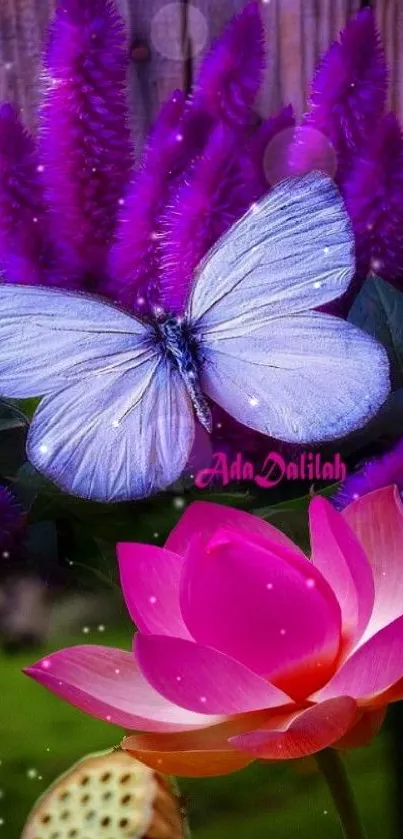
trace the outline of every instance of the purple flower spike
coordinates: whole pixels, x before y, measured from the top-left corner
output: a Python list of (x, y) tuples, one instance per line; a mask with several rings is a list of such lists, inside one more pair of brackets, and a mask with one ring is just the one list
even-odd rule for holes
[(167, 198), (170, 179), (181, 158), (184, 139), (182, 121), (185, 103), (184, 93), (176, 91), (160, 112), (143, 159), (142, 167), (135, 177), (122, 206), (119, 216), (116, 241), (112, 248), (109, 262), (110, 286), (108, 290), (119, 302), (142, 314), (147, 301), (148, 308), (158, 302), (158, 286), (159, 232), (159, 215)]
[(389, 452), (378, 458), (368, 461), (361, 469), (349, 476), (332, 499), (335, 506), (341, 510), (360, 497), (393, 484), (397, 485), (399, 492), (403, 493), (403, 440), (400, 440)]
[(165, 217), (161, 245), (162, 255), (161, 288), (161, 304), (164, 309), (178, 313), (182, 311), (197, 267), (207, 252), (214, 244), (248, 208), (260, 196), (261, 184), (257, 178), (253, 160), (244, 146), (242, 150), (242, 137), (230, 127), (219, 124), (213, 132), (203, 154), (196, 162), (191, 172), (186, 177)]
[(44, 216), (40, 184), (40, 175), (32, 138), (24, 128), (15, 109), (10, 104), (4, 104), (0, 109), (0, 269), (3, 281), (31, 284), (44, 283), (43, 268), (44, 247), (43, 242)]
[(94, 275), (103, 271), (107, 249), (113, 234), (119, 200), (123, 194), (132, 163), (125, 94), (128, 54), (122, 21), (109, 0), (63, 0), (59, 5), (52, 28), (46, 60), (46, 95), (41, 114), (41, 156), (49, 201), (53, 216), (53, 235), (68, 267), (81, 276), (81, 285), (94, 280)]
[[(261, 182), (262, 194), (266, 193), (270, 185), (270, 174), (286, 166), (286, 160), (293, 134), (292, 130), (295, 126), (295, 117), (292, 105), (289, 105), (265, 121), (253, 136), (250, 145), (251, 153), (258, 170), (258, 176)], [(270, 144), (277, 138), (275, 147)]]
[[(317, 72), (312, 85), (309, 111), (304, 120), (304, 124), (312, 127), (326, 136), (338, 155), (339, 171), (339, 181), (343, 181), (350, 167), (352, 157), (363, 148), (371, 136), (374, 125), (381, 116), (385, 106), (388, 75), (385, 57), (373, 12), (369, 9), (364, 9), (348, 22), (340, 37), (340, 43), (336, 42), (331, 45)], [(308, 142), (305, 148), (306, 159), (301, 162), (305, 171), (309, 168), (310, 147)]]
[(258, 2), (251, 2), (230, 22), (223, 34), (215, 43), (203, 63), (196, 86), (195, 98), (210, 114), (234, 125), (247, 124), (254, 120), (253, 105), (262, 81), (265, 62), (265, 46), (264, 31)]
[(395, 115), (391, 113), (384, 117), (375, 129), (374, 137), (366, 152), (358, 161), (345, 187), (345, 199), (356, 232), (358, 269), (364, 277), (370, 270), (402, 289), (401, 276), (403, 272), (403, 137), (401, 128)]

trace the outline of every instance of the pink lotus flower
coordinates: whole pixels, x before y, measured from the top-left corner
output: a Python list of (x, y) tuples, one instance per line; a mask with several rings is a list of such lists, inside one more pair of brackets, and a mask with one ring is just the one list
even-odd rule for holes
[(154, 768), (164, 772), (187, 776), (222, 774), (242, 768), (255, 759), (297, 759), (331, 746), (347, 748), (367, 743), (382, 725), (388, 703), (403, 697), (403, 581), (401, 549), (403, 542), (403, 513), (400, 498), (392, 486), (358, 499), (340, 514), (325, 500), (317, 496), (310, 505), (312, 556), (310, 560), (280, 531), (254, 516), (215, 504), (194, 503), (187, 509), (163, 548), (139, 544), (120, 544), (118, 549), (122, 584), (128, 609), (139, 630), (135, 638), (134, 654), (106, 647), (82, 646), (59, 651), (28, 669), (28, 674), (77, 707), (127, 729), (141, 731), (125, 739), (123, 747)]

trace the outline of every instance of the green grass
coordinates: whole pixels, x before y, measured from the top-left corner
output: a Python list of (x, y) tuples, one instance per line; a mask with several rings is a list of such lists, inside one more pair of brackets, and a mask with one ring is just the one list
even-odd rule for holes
[[(0, 657), (1, 686), (0, 703), (0, 787), (3, 793), (0, 803), (0, 817), (5, 820), (0, 830), (0, 838), (18, 839), (27, 816), (36, 799), (54, 779), (85, 754), (108, 748), (121, 741), (121, 731), (85, 715), (66, 704), (20, 673), (21, 668), (38, 656)], [(302, 764), (255, 764), (248, 769), (225, 778), (200, 780), (182, 780), (180, 784), (189, 801), (189, 811), (194, 839), (315, 839), (341, 839), (341, 833), (330, 799), (324, 786), (313, 765), (310, 772), (304, 772)], [(388, 731), (377, 737), (369, 748), (358, 750), (348, 755), (347, 764), (370, 839), (398, 839), (393, 824), (393, 779), (388, 756)], [(101, 641), (129, 648), (130, 640), (127, 634), (125, 641), (108, 632)], [(83, 642), (81, 638), (65, 638), (52, 646), (55, 648)], [(31, 779), (27, 774), (30, 769), (36, 770), (37, 776)], [(38, 655), (45, 655), (50, 650), (41, 650)]]

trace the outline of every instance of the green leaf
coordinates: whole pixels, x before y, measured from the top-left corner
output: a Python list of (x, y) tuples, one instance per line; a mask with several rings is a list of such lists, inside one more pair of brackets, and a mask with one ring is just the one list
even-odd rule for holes
[(308, 517), (308, 508), (313, 495), (320, 495), (324, 497), (330, 497), (335, 494), (338, 488), (339, 484), (333, 484), (312, 492), (299, 498), (289, 500), (289, 501), (254, 510), (254, 513), (272, 524), (284, 533), (296, 544), (306, 552), (309, 552), (310, 548)]
[(375, 418), (362, 429), (349, 437), (347, 449), (353, 451), (366, 445), (373, 440), (383, 437), (387, 441), (401, 435), (403, 426), (403, 294), (380, 278), (373, 276), (368, 278), (352, 307), (349, 316), (349, 321), (367, 332), (385, 346), (389, 357), (392, 392)]

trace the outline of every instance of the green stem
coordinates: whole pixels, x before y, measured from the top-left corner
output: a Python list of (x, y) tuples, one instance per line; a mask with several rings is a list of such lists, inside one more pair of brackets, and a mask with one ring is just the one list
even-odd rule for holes
[(338, 751), (329, 748), (319, 752), (316, 756), (316, 761), (321, 772), (326, 781), (335, 805), (343, 831), (344, 839), (367, 839), (365, 831), (359, 816), (355, 799), (348, 778), (345, 768)]

